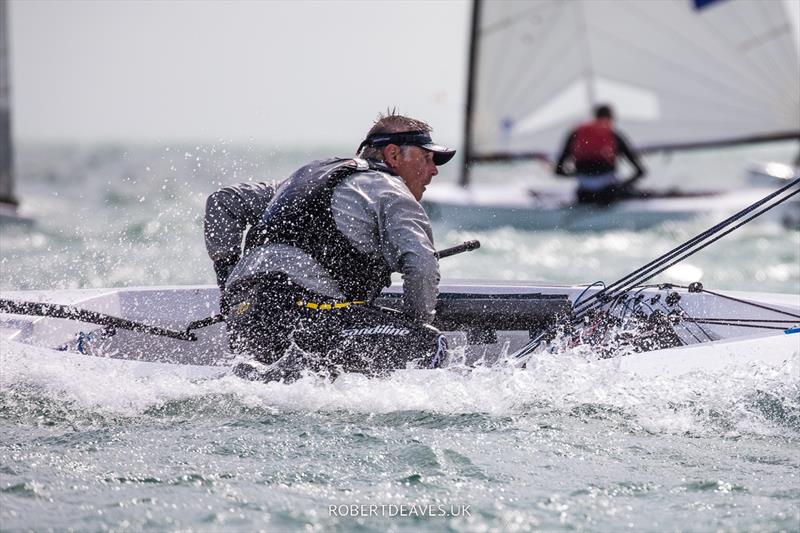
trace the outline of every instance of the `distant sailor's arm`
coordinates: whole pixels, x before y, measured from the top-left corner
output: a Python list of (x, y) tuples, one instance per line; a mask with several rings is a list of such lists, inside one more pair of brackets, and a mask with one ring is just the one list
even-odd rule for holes
[(625, 182), (628, 184), (632, 184), (645, 176), (646, 172), (645, 168), (641, 162), (636, 151), (631, 148), (625, 137), (618, 133), (615, 133), (616, 140), (618, 145), (619, 153), (625, 156), (634, 168), (634, 174)]
[(565, 164), (568, 158), (570, 158), (572, 151), (572, 146), (574, 135), (574, 130), (568, 136), (564, 143), (564, 146), (561, 154), (555, 165), (555, 174), (561, 176), (568, 176), (571, 174), (565, 169)]
[(204, 225), (204, 233), (207, 252), (213, 262), (218, 284), (221, 288), (240, 257), (243, 236), (246, 228), (257, 222), (274, 194), (274, 187), (262, 182), (254, 183), (246, 182), (220, 189), (207, 198)]
[(384, 256), (391, 264), (396, 262), (403, 279), (404, 303), (404, 313), (422, 322), (429, 323), (434, 319), (440, 277), (438, 264), (432, 239), (432, 231), (429, 219), (421, 205), (407, 192), (392, 192), (382, 194), (381, 209), (383, 220), (382, 226), (384, 245)]

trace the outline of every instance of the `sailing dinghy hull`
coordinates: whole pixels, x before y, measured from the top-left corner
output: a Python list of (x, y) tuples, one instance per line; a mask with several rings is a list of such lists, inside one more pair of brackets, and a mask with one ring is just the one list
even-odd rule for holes
[[(473, 185), (465, 188), (454, 184), (436, 184), (428, 188), (422, 202), (432, 221), (451, 227), (469, 229), (489, 229), (506, 226), (527, 230), (558, 230), (581, 231), (638, 230), (657, 226), (664, 223), (689, 220), (704, 216), (725, 216), (740, 210), (773, 192), (775, 188), (756, 188), (712, 194), (680, 195), (620, 201), (607, 207), (576, 204), (573, 193), (560, 189), (534, 191), (522, 186)], [(782, 206), (772, 216), (780, 220), (785, 213)]]
[[(748, 181), (755, 186), (779, 186), (792, 180), (800, 177), (800, 167), (785, 164), (777, 162), (752, 162), (747, 168)], [(780, 216), (782, 222), (785, 227), (792, 229), (800, 229), (800, 199), (795, 198), (789, 202), (781, 211)]]
[[(681, 310), (693, 319), (674, 328), (685, 345), (632, 354), (623, 347), (619, 353), (625, 356), (601, 358), (594, 352), (576, 347), (567, 356), (586, 356), (581, 364), (610, 365), (624, 371), (648, 376), (677, 375), (689, 372), (722, 372), (730, 365), (796, 364), (800, 348), (799, 319), (786, 316), (800, 316), (800, 295), (745, 293), (727, 293), (737, 300), (723, 299), (712, 293), (690, 293), (684, 289), (652, 287), (635, 293), (652, 308), (658, 307), (669, 292), (679, 294)], [(211, 379), (228, 375), (236, 357), (229, 352), (224, 325), (216, 324), (196, 331), (198, 340), (193, 342), (122, 330), (111, 333), (97, 325), (55, 318), (0, 314), (0, 336), (3, 368), (21, 368), (16, 362), (25, 361), (30, 372), (47, 372), (47, 367), (69, 364), (103, 368), (111, 380), (116, 372), (137, 378), (173, 376), (182, 379)], [(442, 284), (439, 326), (445, 329), (454, 354), (465, 364), (523, 366), (509, 356), (569, 309), (573, 301), (594, 291), (585, 287), (471, 282)], [(2, 293), (2, 298), (68, 304), (150, 324), (179, 329), (189, 323), (216, 313), (218, 290), (210, 286), (69, 291), (23, 291)], [(386, 291), (379, 303), (393, 308), (399, 305), (401, 294), (398, 286)], [(562, 356), (544, 351), (527, 360), (527, 366), (534, 370), (536, 359)], [(745, 302), (759, 303), (756, 308)]]

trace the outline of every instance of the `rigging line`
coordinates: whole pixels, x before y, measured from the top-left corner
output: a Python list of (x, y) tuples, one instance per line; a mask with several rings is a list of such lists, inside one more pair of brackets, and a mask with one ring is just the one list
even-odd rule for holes
[[(610, 284), (590, 297), (581, 305), (586, 306), (594, 300), (599, 300), (600, 298), (609, 299), (611, 295), (621, 291), (618, 287), (622, 286), (630, 281), (635, 284), (636, 277), (644, 272), (650, 267), (655, 267), (664, 261), (668, 260), (699, 242), (705, 238), (729, 224), (737, 214), (698, 235), (636, 270)], [(580, 313), (583, 309), (575, 309), (573, 310)]]
[(688, 323), (682, 320), (679, 324), (673, 325), (673, 331), (675, 331), (676, 335), (681, 342), (683, 346), (687, 345), (689, 341), (685, 341), (679, 336), (677, 331), (674, 330), (679, 327), (683, 333), (687, 335), (692, 339), (700, 343), (707, 341), (712, 341), (715, 339), (709, 335), (704, 329), (697, 324), (693, 324), (706, 336), (705, 340), (702, 339), (688, 326), (693, 322), (689, 321)]
[(573, 303), (573, 308), (575, 307), (586, 292), (593, 287), (598, 286), (596, 285), (601, 285), (605, 286), (604, 282), (602, 281), (596, 281), (585, 288), (575, 300)]
[(639, 308), (639, 303), (630, 298), (626, 300), (626, 301), (623, 307), (620, 318), (625, 320), (628, 315), (633, 316)]
[[(694, 323), (702, 333), (706, 336), (709, 341), (714, 340), (711, 336), (701, 325), (697, 323), (694, 317), (692, 317), (678, 302), (677, 306), (683, 314), (682, 321), (684, 321), (688, 319), (689, 323)], [(699, 338), (695, 336), (687, 326), (685, 330), (689, 331), (692, 336), (700, 342), (702, 342)]]
[(5, 313), (66, 319), (95, 324), (109, 328), (122, 329), (189, 341), (197, 341), (196, 335), (188, 331), (177, 331), (101, 313), (68, 305), (49, 303), (21, 301), (0, 299), (0, 311)]
[(635, 314), (639, 306), (632, 298), (627, 298), (623, 306), (622, 313), (620, 318), (623, 319), (630, 313), (631, 315)]
[(788, 324), (791, 325), (798, 323), (792, 320), (778, 319), (769, 319), (747, 318), (722, 318), (704, 317), (701, 319), (708, 322), (725, 321), (757, 322), (762, 323)]
[(710, 245), (761, 215), (800, 192), (800, 188), (777, 202), (765, 207), (760, 211), (754, 213), (748, 218), (740, 222), (736, 225), (717, 235), (712, 239), (707, 242), (703, 243), (696, 248), (688, 251), (682, 256), (674, 260), (670, 263), (662, 267), (656, 272), (651, 273), (645, 272), (649, 276), (639, 281), (646, 281), (672, 266), (696, 253)]
[(709, 323), (705, 322), (701, 319), (699, 319), (695, 322), (700, 323), (705, 323), (713, 325), (735, 326), (756, 329), (780, 330), (782, 331), (786, 329), (785, 327), (777, 326), (760, 325), (750, 324), (742, 324), (735, 322), (717, 322)]
[[(641, 307), (645, 297), (641, 294), (648, 288), (644, 287), (639, 287), (631, 296), (629, 293), (629, 302), (631, 302), (633, 312), (637, 311)], [(637, 287), (632, 287), (627, 291), (623, 292), (623, 294), (627, 293), (631, 291)]]
[[(755, 203), (718, 224), (709, 230), (704, 232), (665, 255), (661, 258), (671, 255), (676, 249), (680, 253), (691, 247), (687, 244), (695, 245), (697, 239), (707, 238), (719, 232), (723, 228), (755, 210), (796, 184), (800, 182), (800, 178), (796, 178), (788, 184)], [(594, 300), (591, 305), (578, 311), (573, 311), (573, 316), (569, 319), (570, 324), (577, 325), (585, 318), (586, 314), (603, 306), (608, 300), (600, 300), (599, 295), (615, 285), (621, 284), (629, 278), (645, 269), (644, 267), (628, 275), (595, 294), (586, 301)], [(677, 261), (680, 261), (712, 243), (778, 205), (792, 196), (800, 192), (800, 188), (787, 196), (766, 207), (749, 218), (703, 245), (698, 249), (689, 252)], [(541, 342), (538, 338), (527, 343), (512, 355), (519, 358), (529, 354), (538, 347)], [(650, 275), (645, 281), (660, 273), (676, 263), (673, 263)], [(654, 265), (657, 269), (660, 257), (646, 266)], [(758, 303), (744, 302), (759, 307)], [(614, 289), (617, 294), (623, 289)], [(603, 295), (608, 299), (613, 298), (608, 295)], [(644, 272), (640, 277), (648, 275)]]
[(754, 307), (775, 312), (776, 313), (800, 319), (800, 315), (771, 307), (761, 304), (741, 299), (731, 296), (704, 289), (703, 292), (725, 299), (748, 305)]
[[(610, 312), (620, 305), (619, 304), (620, 298), (625, 297), (622, 311), (625, 315), (629, 312), (633, 314), (639, 309), (642, 300), (638, 296), (638, 290), (636, 295), (629, 294), (630, 290), (626, 291), (619, 291), (614, 297), (610, 297), (588, 311), (581, 314), (581, 319), (586, 316), (589, 312), (596, 311), (605, 308)], [(573, 320), (577, 315), (573, 311)]]
[[(685, 332), (693, 338), (699, 343), (703, 342), (682, 320), (682, 322), (673, 326), (673, 330), (678, 327), (682, 328)], [(658, 303), (662, 311), (666, 316), (668, 318), (671, 311), (664, 301), (660, 300)], [(708, 341), (714, 340), (711, 336), (700, 327), (698, 327), (707, 337)], [(678, 340), (680, 341), (682, 346), (686, 346), (688, 343), (678, 336)], [(652, 307), (648, 306), (651, 310), (651, 312), (654, 311)]]
[[(591, 296), (581, 305), (585, 306), (591, 302), (605, 296), (614, 289), (616, 291), (618, 287), (634, 280), (646, 274), (649, 269), (655, 268), (711, 236), (775, 198), (800, 182), (800, 178), (796, 178), (779, 189), (715, 225), (675, 248), (609, 285)], [(577, 308), (575, 312), (581, 312)]]
[[(682, 331), (688, 335), (699, 343), (705, 342), (699, 338), (694, 332), (692, 332), (690, 328), (684, 324), (680, 324), (679, 326), (682, 330)], [(681, 344), (679, 346), (686, 346), (690, 343), (679, 336), (677, 330), (675, 333), (677, 338)], [(712, 338), (708, 340), (713, 340)]]
[[(557, 331), (561, 326), (557, 325), (544, 331), (515, 352), (509, 355), (509, 358), (513, 357), (514, 359), (519, 360), (533, 353), (549, 335)], [(642, 304), (641, 300), (635, 302), (635, 298), (632, 297), (627, 299), (624, 304), (625, 308), (631, 307), (630, 312), (635, 313)], [(584, 328), (590, 328), (590, 334), (594, 332), (598, 327), (599, 318), (584, 326)], [(604, 337), (611, 325), (604, 321), (605, 329), (603, 333)], [(700, 340), (689, 330), (689, 334), (693, 335), (700, 343)], [(570, 324), (577, 325), (576, 321), (570, 321)], [(684, 347), (687, 343), (679, 339)], [(648, 287), (644, 287), (637, 292), (640, 292)], [(654, 309), (648, 305), (647, 307), (652, 311)], [(579, 338), (584, 338), (580, 334)], [(662, 300), (661, 305), (664, 305)], [(624, 319), (620, 318), (621, 322)]]
[[(689, 250), (683, 255), (664, 266), (657, 265), (641, 275), (647, 277), (638, 281), (646, 281), (659, 274), (665, 270), (712, 244), (732, 232), (773, 208), (794, 195), (800, 193), (800, 188), (777, 202), (764, 208), (738, 224), (717, 235), (712, 239), (704, 243), (693, 250)], [(573, 314), (577, 320), (584, 311), (582, 310)], [(658, 268), (658, 271), (652, 272), (653, 268)], [(800, 181), (800, 177), (799, 179), (794, 181)]]
[(620, 319), (624, 320), (629, 311), (632, 313), (636, 311), (631, 308), (632, 299), (625, 297), (627, 298), (621, 299), (626, 296), (627, 296), (624, 292), (612, 301), (609, 307), (615, 309), (621, 305), (622, 309), (620, 315)]

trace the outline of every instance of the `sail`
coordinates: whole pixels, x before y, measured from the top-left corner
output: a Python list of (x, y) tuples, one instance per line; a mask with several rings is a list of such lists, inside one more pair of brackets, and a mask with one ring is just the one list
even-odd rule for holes
[(795, 16), (782, 0), (525, 0), (476, 0), (474, 10), (466, 141), (467, 162), (533, 156), (553, 158), (571, 127), (588, 118), (594, 105), (607, 102), (614, 107), (617, 124), (641, 150), (697, 146), (800, 136), (800, 55)]

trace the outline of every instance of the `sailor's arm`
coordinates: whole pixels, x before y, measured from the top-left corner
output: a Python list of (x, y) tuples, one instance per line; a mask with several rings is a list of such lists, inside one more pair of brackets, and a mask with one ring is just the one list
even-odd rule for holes
[(634, 168), (634, 174), (625, 183), (630, 184), (637, 181), (646, 175), (646, 170), (644, 166), (641, 162), (637, 152), (631, 148), (625, 137), (616, 131), (614, 134), (616, 139), (619, 153), (626, 157)]
[(384, 256), (390, 264), (397, 264), (397, 270), (402, 274), (404, 298), (403, 312), (416, 320), (428, 323), (434, 320), (440, 276), (438, 262), (435, 255), (430, 222), (423, 208), (407, 190), (402, 192), (388, 192), (383, 195), (381, 212), (383, 220), (381, 224)]
[(207, 252), (213, 262), (218, 284), (221, 288), (240, 257), (243, 237), (247, 227), (257, 223), (274, 193), (274, 187), (263, 182), (254, 183), (247, 182), (223, 188), (211, 194), (207, 199), (204, 222), (204, 233)]
[(569, 176), (570, 172), (566, 169), (565, 165), (567, 161), (571, 156), (572, 150), (572, 146), (575, 133), (573, 130), (567, 137), (564, 143), (564, 146), (562, 152), (555, 165), (554, 171), (556, 175), (563, 176)]

